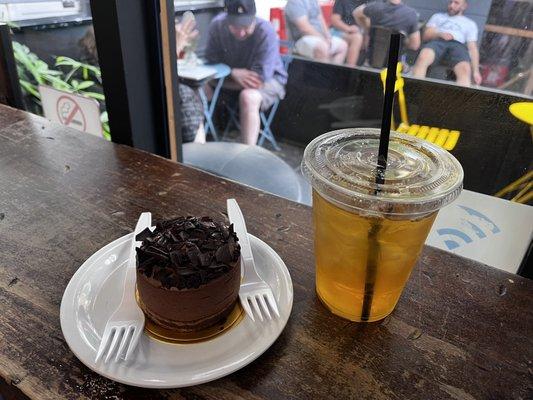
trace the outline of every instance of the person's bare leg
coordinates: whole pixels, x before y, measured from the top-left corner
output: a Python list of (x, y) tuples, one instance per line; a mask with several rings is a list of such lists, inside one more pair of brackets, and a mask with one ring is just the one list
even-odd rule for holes
[(354, 33), (345, 35), (345, 39), (347, 40), (348, 44), (348, 49), (346, 59), (346, 64), (349, 66), (356, 66), (358, 61), (363, 41), (363, 35), (360, 33)]
[(329, 60), (329, 50), (326, 41), (322, 40), (321, 40), (319, 41), (318, 41), (313, 51), (313, 58), (318, 61), (324, 62), (328, 62)]
[(413, 68), (413, 77), (420, 78), (424, 78), (430, 65), (432, 65), (435, 60), (435, 53), (433, 49), (429, 48), (423, 48), (420, 53)]
[(471, 86), (471, 77), (472, 73), (471, 70), (470, 63), (465, 61), (461, 61), (463, 62), (460, 62), (454, 66), (454, 72), (456, 76), (456, 80), (457, 84), (464, 86)]
[(252, 89), (243, 89), (239, 96), (239, 106), (241, 130), (241, 139), (243, 143), (250, 145), (255, 145), (258, 139), (260, 128), (260, 118), (259, 114), (262, 98), (261, 94), (258, 90)]
[(206, 137), (205, 128), (203, 123), (201, 123), (196, 134), (194, 141), (194, 143), (205, 144), (206, 142)]
[(347, 44), (344, 40), (340, 41), (336, 44), (335, 52), (331, 55), (331, 62), (335, 64), (344, 64), (345, 62), (348, 50), (348, 44)]

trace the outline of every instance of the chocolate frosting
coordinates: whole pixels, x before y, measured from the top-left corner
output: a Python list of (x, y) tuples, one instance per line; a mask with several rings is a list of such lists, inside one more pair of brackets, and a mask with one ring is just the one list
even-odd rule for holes
[(228, 227), (207, 217), (200, 218), (189, 216), (156, 222), (156, 228), (152, 233), (148, 228), (136, 236), (136, 241), (142, 241), (141, 247), (136, 249), (137, 253), (137, 271), (151, 280), (159, 281), (163, 288), (176, 290), (197, 288), (225, 274), (235, 267), (240, 255), (240, 247), (232, 224)]

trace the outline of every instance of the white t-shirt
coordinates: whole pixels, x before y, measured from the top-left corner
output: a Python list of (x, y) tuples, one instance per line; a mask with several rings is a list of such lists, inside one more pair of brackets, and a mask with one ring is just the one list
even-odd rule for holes
[(478, 40), (478, 27), (474, 21), (462, 15), (451, 16), (446, 13), (437, 13), (432, 16), (425, 26), (435, 28), (440, 32), (445, 33), (450, 33), (456, 41), (464, 44), (467, 42), (474, 42)]

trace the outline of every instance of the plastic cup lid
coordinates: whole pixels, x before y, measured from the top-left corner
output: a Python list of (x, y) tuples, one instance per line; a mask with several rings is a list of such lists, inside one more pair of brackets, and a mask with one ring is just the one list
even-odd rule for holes
[(461, 193), (463, 180), (463, 169), (455, 157), (448, 152), (424, 140), (408, 135), (391, 132), (387, 167), (385, 177), (385, 183), (381, 185), (376, 184), (376, 171), (380, 132), (378, 129), (344, 129), (327, 133), (315, 139), (306, 147), (302, 164), (302, 171), (317, 192), (328, 200), (345, 209), (377, 215), (398, 215), (427, 214), (438, 210), (453, 201)]

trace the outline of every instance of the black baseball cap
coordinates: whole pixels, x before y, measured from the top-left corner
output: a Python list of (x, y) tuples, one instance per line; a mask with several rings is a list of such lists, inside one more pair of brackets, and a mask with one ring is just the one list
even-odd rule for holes
[(228, 20), (229, 24), (233, 25), (244, 26), (249, 26), (255, 21), (256, 11), (256, 6), (254, 0), (226, 0), (226, 9), (228, 16)]

